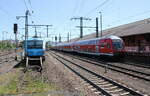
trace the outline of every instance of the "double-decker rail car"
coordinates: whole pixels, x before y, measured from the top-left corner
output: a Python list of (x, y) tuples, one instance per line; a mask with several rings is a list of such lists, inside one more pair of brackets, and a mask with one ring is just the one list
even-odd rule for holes
[(73, 48), (73, 42), (68, 42), (70, 43), (60, 43), (54, 46), (53, 45), (53, 49), (59, 50), (62, 51), (70, 52), (74, 51)]
[(117, 36), (113, 36), (114, 35), (110, 36), (105, 36), (100, 38), (96, 38), (87, 40), (83, 40), (69, 43), (64, 43), (58, 44), (54, 46), (54, 49), (65, 51), (75, 52), (80, 53), (87, 54), (96, 55), (101, 56), (99, 55), (112, 56), (118, 56), (122, 55), (122, 52), (124, 52), (124, 44), (123, 40), (119, 37)]

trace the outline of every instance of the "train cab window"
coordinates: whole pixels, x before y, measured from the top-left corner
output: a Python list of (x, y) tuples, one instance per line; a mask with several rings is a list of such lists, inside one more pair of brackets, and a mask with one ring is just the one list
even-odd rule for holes
[(121, 41), (120, 40), (116, 41), (118, 40), (114, 40), (113, 43), (113, 45), (114, 49), (118, 50), (116, 49), (122, 49), (123, 47), (123, 45)]
[(43, 47), (43, 41), (41, 40), (30, 40), (28, 41), (27, 42), (27, 48), (30, 49), (36, 49), (34, 48), (38, 49), (42, 49)]
[(100, 46), (102, 48), (106, 47), (105, 46), (105, 43), (101, 43)]
[(80, 46), (75, 46), (75, 49), (78, 49), (76, 50), (80, 49)]

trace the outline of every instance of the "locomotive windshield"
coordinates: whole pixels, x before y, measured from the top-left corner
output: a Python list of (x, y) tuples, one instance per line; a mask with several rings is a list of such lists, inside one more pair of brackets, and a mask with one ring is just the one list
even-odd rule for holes
[(29, 40), (27, 43), (27, 48), (30, 49), (42, 49), (43, 47), (43, 41), (41, 40)]
[(113, 45), (114, 49), (119, 50), (117, 49), (122, 49), (123, 47), (122, 41), (120, 40), (113, 40)]

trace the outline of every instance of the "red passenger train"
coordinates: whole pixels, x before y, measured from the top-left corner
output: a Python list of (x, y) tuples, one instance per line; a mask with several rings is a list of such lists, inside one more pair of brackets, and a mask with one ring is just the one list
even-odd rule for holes
[(52, 47), (56, 50), (71, 52), (83, 53), (84, 54), (96, 55), (101, 56), (99, 55), (112, 56), (120, 56), (123, 51), (124, 53), (124, 44), (123, 40), (119, 37), (112, 35), (110, 36), (103, 36), (105, 37), (91, 39), (78, 41), (67, 43), (61, 43), (57, 44), (54, 46)]

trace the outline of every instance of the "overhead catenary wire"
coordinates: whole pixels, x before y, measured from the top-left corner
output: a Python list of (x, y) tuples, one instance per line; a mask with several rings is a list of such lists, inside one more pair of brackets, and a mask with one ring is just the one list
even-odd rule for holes
[(10, 18), (13, 19), (15, 17), (11, 16), (11, 14), (2, 7), (0, 5), (0, 10), (6, 15)]
[(75, 0), (75, 5), (73, 9), (72, 16), (76, 14), (75, 13), (77, 12), (77, 7), (79, 2), (77, 1), (79, 0)]
[[(85, 0), (75, 0), (75, 2), (71, 17), (73, 17), (75, 16), (81, 12), (84, 4), (85, 4)], [(66, 20), (63, 23), (59, 24), (60, 25), (62, 26), (65, 25), (65, 22), (67, 22), (68, 23), (68, 21), (70, 21), (70, 20)], [(70, 30), (67, 30), (70, 31)], [(72, 24), (72, 23), (71, 23)], [(70, 24), (69, 25), (70, 25)], [(69, 28), (68, 28), (69, 29)]]
[(0, 10), (4, 13), (8, 15), (9, 15), (7, 11), (5, 10), (0, 6)]
[(32, 0), (28, 0), (28, 3), (30, 6), (32, 13), (34, 13), (33, 7), (31, 1)]
[(24, 3), (27, 10), (29, 10), (29, 9), (25, 0), (23, 0)]
[(103, 6), (109, 1), (111, 0), (106, 0), (100, 4), (88, 12), (86, 12), (88, 13), (84, 15), (86, 16), (92, 13), (93, 12), (94, 12), (99, 8)]
[(31, 0), (28, 0), (28, 2), (32, 9), (32, 5)]
[[(34, 11), (33, 12), (33, 8), (32, 5), (31, 0), (25, 1), (27, 0), (23, 0), (27, 10), (29, 10), (29, 14), (31, 14), (29, 16), (32, 18), (30, 18), (33, 24), (33, 18), (32, 17), (34, 16), (31, 15)], [(30, 8), (27, 6), (28, 5), (30, 6)], [(27, 3), (28, 1), (28, 4)], [(31, 11), (32, 11), (32, 12), (31, 13)]]
[(81, 13), (84, 7), (85, 1), (86, 0), (81, 0), (78, 13), (82, 14)]
[[(75, 16), (78, 12), (79, 7), (80, 3), (79, 0), (73, 0), (75, 1), (74, 4), (74, 8), (73, 6), (71, 17)], [(64, 26), (67, 22), (67, 24), (71, 21), (68, 19), (66, 20), (65, 20), (59, 24), (58, 25), (60, 29), (60, 26)], [(64, 30), (66, 31), (65, 28)], [(71, 24), (72, 24), (72, 23), (71, 22)], [(69, 25), (70, 25), (70, 24), (69, 23)]]
[(0, 7), (0, 11), (4, 13), (8, 18), (9, 19), (14, 19), (14, 17), (6, 10), (1, 6)]
[(24, 4), (26, 8), (26, 10), (29, 10), (29, 17), (31, 15), (30, 11), (32, 11), (33, 13), (31, 2), (32, 1), (28, 0), (29, 4), (31, 7), (30, 9), (28, 6), (26, 0), (23, 0)]
[(146, 10), (148, 11), (141, 12), (134, 15), (129, 16), (121, 19), (119, 20), (115, 20), (117, 21), (112, 22), (108, 25), (106, 26), (110, 26), (115, 23), (122, 22), (124, 20), (130, 19), (134, 17), (136, 17), (140, 15), (144, 15), (145, 14), (150, 13), (150, 10)]

